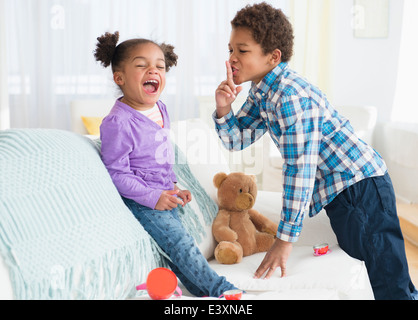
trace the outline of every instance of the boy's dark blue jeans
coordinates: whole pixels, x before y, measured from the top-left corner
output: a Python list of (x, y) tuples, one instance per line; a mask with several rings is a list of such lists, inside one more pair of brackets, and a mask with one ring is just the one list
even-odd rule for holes
[(346, 253), (355, 258), (364, 261), (366, 266), (374, 294), (376, 300), (405, 300), (418, 299), (418, 293), (410, 278), (405, 251), (404, 241), (400, 226), (396, 208), (396, 200), (391, 180), (388, 174), (382, 176), (364, 179), (341, 192), (325, 209), (330, 219), (331, 225), (337, 237), (340, 246)]

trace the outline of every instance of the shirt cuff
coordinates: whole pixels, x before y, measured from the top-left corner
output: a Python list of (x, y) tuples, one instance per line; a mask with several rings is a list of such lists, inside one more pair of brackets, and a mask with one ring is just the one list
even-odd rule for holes
[(212, 117), (215, 123), (221, 127), (226, 126), (227, 123), (233, 116), (234, 115), (232, 109), (231, 110), (228, 114), (223, 117), (219, 118), (217, 118), (217, 114), (215, 110), (213, 114), (212, 113)]
[(152, 209), (155, 209), (155, 207), (159, 200), (163, 191), (164, 190), (152, 190), (145, 196), (140, 197), (142, 198), (136, 199), (132, 199), (135, 201), (139, 203), (144, 206), (148, 207)]
[(302, 228), (301, 226), (298, 226), (291, 223), (283, 222), (285, 221), (280, 221), (277, 233), (276, 235), (279, 239), (284, 241), (293, 243), (298, 241)]

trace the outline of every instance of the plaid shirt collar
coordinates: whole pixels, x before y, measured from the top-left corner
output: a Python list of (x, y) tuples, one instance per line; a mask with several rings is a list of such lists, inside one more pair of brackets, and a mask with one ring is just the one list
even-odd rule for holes
[(261, 97), (267, 95), (276, 79), (279, 78), (282, 73), (287, 69), (288, 69), (288, 63), (284, 62), (282, 62), (271, 71), (257, 84), (253, 82), (249, 93), (252, 98), (261, 99)]

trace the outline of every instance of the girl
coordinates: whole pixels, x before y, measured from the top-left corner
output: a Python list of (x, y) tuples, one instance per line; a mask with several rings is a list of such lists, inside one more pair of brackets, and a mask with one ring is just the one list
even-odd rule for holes
[(95, 52), (95, 58), (105, 67), (112, 66), (113, 78), (123, 93), (122, 97), (118, 99), (107, 117), (105, 117), (100, 128), (102, 145), (101, 152), (103, 161), (108, 170), (113, 181), (126, 204), (145, 229), (170, 258), (169, 265), (187, 289), (194, 295), (219, 297), (222, 293), (236, 288), (213, 271), (195, 244), (194, 240), (182, 226), (176, 209), (179, 204), (183, 206), (191, 201), (191, 193), (186, 190), (180, 190), (176, 185), (176, 177), (172, 169), (174, 156), (169, 138), (166, 132), (171, 127), (166, 107), (159, 99), (165, 85), (165, 74), (172, 66), (177, 64), (177, 56), (172, 45), (160, 44), (144, 39), (130, 39), (118, 45), (119, 33), (114, 34), (107, 33), (99, 38)]

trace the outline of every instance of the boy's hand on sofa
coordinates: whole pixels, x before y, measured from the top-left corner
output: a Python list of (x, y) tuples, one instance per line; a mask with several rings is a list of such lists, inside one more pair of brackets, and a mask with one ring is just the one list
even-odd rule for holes
[(229, 61), (226, 61), (227, 76), (227, 80), (223, 81), (219, 86), (216, 91), (215, 97), (216, 99), (216, 110), (218, 118), (221, 118), (226, 115), (231, 111), (231, 105), (235, 100), (237, 96), (242, 90), (241, 86), (236, 87), (233, 80), (233, 72)]
[(281, 277), (286, 277), (286, 264), (289, 256), (292, 250), (292, 243), (283, 241), (277, 238), (275, 242), (267, 253), (261, 264), (255, 273), (254, 278), (258, 279), (267, 271), (265, 279), (269, 279), (275, 271), (278, 266), (281, 270)]

